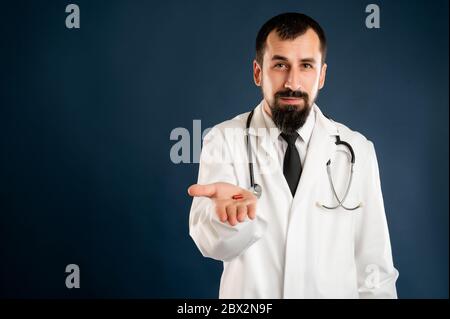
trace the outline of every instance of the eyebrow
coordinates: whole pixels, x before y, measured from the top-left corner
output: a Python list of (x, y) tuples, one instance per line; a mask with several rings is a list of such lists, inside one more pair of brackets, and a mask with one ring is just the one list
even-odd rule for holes
[(278, 55), (274, 55), (272, 58), (272, 60), (277, 60), (288, 61), (288, 59), (286, 57)]
[[(271, 60), (275, 60), (288, 61), (288, 58), (285, 57), (280, 55), (274, 55)], [(316, 60), (313, 58), (304, 58), (299, 60), (301, 61), (299, 62), (306, 63), (316, 63)]]

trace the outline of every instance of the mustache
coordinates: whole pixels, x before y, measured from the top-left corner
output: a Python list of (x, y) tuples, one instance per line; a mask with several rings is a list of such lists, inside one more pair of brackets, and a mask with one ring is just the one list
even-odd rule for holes
[(278, 92), (275, 94), (275, 98), (291, 97), (296, 98), (301, 98), (308, 99), (308, 95), (306, 92), (300, 91), (284, 90), (286, 91), (282, 91)]

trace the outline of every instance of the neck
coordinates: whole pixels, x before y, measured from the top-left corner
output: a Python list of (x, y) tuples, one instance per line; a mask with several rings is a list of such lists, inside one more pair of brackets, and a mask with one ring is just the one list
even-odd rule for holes
[(265, 111), (267, 115), (268, 114), (272, 119), (272, 113), (270, 108), (268, 104), (264, 98), (263, 107), (264, 113)]

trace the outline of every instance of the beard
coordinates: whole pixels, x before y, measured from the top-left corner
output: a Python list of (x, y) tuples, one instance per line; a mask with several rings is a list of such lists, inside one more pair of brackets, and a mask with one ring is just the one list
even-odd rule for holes
[[(274, 97), (274, 101), (272, 105), (268, 103), (271, 110), (273, 120), (275, 124), (282, 133), (288, 134), (292, 134), (304, 125), (314, 103), (314, 100), (310, 100), (308, 93), (301, 91), (284, 90), (276, 93)], [(279, 98), (290, 97), (301, 98), (303, 102), (303, 107), (301, 104), (293, 105), (288, 104), (283, 105)]]

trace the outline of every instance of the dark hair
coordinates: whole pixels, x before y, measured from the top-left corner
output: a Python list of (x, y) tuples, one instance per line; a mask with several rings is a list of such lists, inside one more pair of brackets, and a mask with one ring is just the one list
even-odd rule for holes
[(279, 36), (283, 40), (292, 40), (304, 34), (309, 29), (313, 29), (319, 38), (321, 46), (320, 47), (322, 55), (322, 64), (325, 60), (327, 47), (325, 33), (319, 24), (313, 19), (305, 14), (297, 13), (283, 13), (272, 18), (265, 23), (260, 29), (256, 38), (256, 60), (258, 64), (262, 65), (265, 46), (267, 38), (271, 31), (276, 30)]

